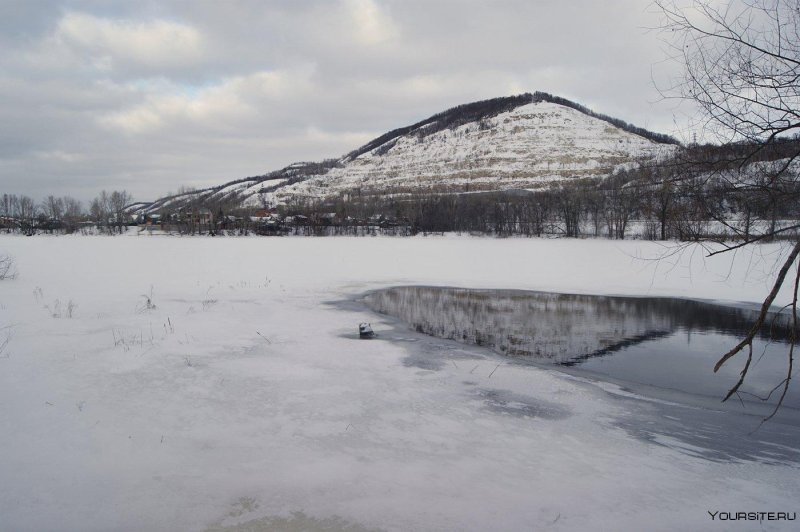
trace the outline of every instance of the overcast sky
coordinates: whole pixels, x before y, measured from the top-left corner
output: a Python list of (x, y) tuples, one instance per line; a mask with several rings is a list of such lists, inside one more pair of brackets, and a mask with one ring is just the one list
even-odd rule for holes
[(660, 102), (651, 76), (668, 77), (671, 66), (663, 64), (664, 46), (656, 33), (647, 30), (659, 21), (648, 0), (445, 0), (141, 1), (132, 2), (0, 0), (0, 193), (28, 194), (38, 201), (48, 194), (68, 194), (85, 201), (104, 189), (127, 189), (138, 200), (151, 200), (184, 186), (204, 187), (277, 169), (297, 160), (317, 160), (342, 155), (387, 130), (406, 125), (459, 103), (540, 90), (573, 99), (595, 110), (656, 131), (676, 134), (674, 114), (684, 112), (671, 102)]

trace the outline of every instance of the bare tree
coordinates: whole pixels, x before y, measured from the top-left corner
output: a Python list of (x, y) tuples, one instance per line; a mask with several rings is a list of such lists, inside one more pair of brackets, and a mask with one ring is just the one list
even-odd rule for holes
[(40, 207), (40, 211), (43, 223), (41, 228), (45, 229), (50, 232), (61, 228), (63, 221), (64, 204), (62, 198), (58, 198), (50, 194), (42, 203)]
[(753, 234), (750, 222), (738, 241), (724, 243), (722, 248), (711, 251), (709, 255), (727, 252), (760, 241), (770, 240), (779, 236), (790, 239), (792, 247), (778, 272), (774, 283), (750, 332), (717, 362), (715, 371), (741, 351), (749, 353), (739, 380), (731, 389), (724, 400), (736, 394), (747, 377), (752, 358), (754, 337), (767, 320), (768, 312), (792, 267), (796, 268), (790, 311), (791, 332), (786, 376), (772, 391), (780, 393), (775, 409), (764, 421), (773, 417), (783, 403), (792, 378), (794, 349), (797, 341), (797, 307), (800, 265), (796, 265), (800, 252), (799, 223), (781, 226), (774, 222), (781, 202), (798, 203), (799, 144), (775, 165), (765, 170), (755, 163), (762, 152), (770, 150), (783, 139), (800, 131), (800, 7), (796, 0), (729, 0), (725, 2), (706, 0), (655, 0), (655, 5), (663, 16), (661, 27), (672, 50), (672, 58), (682, 66), (683, 75), (674, 86), (662, 88), (666, 96), (688, 100), (698, 106), (703, 130), (724, 142), (745, 141), (752, 148), (731, 157), (740, 171), (726, 181), (729, 193), (758, 192), (768, 198), (773, 212), (772, 221), (763, 231)]
[(66, 232), (74, 232), (84, 217), (84, 211), (81, 202), (69, 196), (62, 197), (64, 211), (63, 212), (63, 219)]
[(719, 1), (697, 0), (678, 2), (674, 0), (655, 0), (664, 18), (662, 28), (668, 33), (674, 56), (684, 68), (684, 77), (668, 91), (668, 96), (689, 99), (702, 109), (702, 125), (721, 140), (732, 141), (744, 139), (764, 143), (800, 128), (800, 83), (800, 8), (795, 0), (731, 0), (721, 5)]
[(132, 203), (132, 196), (126, 191), (118, 191), (114, 190), (109, 196), (108, 201), (109, 210), (119, 233), (123, 233), (123, 228), (127, 223), (127, 213), (125, 212), (125, 208)]
[(41, 209), (44, 214), (49, 218), (55, 220), (61, 220), (63, 216), (64, 204), (62, 198), (59, 198), (52, 195), (49, 195), (42, 204)]
[(636, 208), (637, 191), (623, 183), (623, 174), (611, 179), (609, 185), (603, 190), (605, 198), (604, 208), (601, 213), (605, 221), (609, 239), (624, 239), (626, 229), (632, 214)]
[(34, 200), (28, 196), (23, 195), (18, 197), (14, 196), (11, 200), (16, 200), (12, 206), (14, 215), (19, 221), (20, 227), (25, 234), (30, 235), (34, 234), (35, 232), (37, 209)]
[(110, 195), (103, 189), (100, 194), (94, 198), (90, 204), (89, 210), (90, 216), (99, 229), (102, 230), (109, 228), (114, 221)]
[(13, 215), (12, 203), (13, 205), (12, 195), (6, 194), (4, 193), (0, 199), (0, 214), (4, 215), (9, 217)]

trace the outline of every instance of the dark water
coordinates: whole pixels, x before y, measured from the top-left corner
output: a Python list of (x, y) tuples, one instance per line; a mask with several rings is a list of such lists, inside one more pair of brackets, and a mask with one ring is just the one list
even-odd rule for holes
[[(398, 287), (369, 293), (364, 300), (375, 311), (399, 318), (418, 332), (489, 348), (503, 355), (522, 360), (566, 366), (622, 381), (720, 399), (736, 383), (746, 358), (745, 351), (732, 359), (715, 374), (712, 369), (719, 357), (739, 342), (752, 325), (757, 313), (754, 309), (727, 307), (708, 303), (670, 298), (641, 298), (573, 295), (535, 292), (422, 287)], [(767, 396), (786, 376), (788, 357), (788, 315), (775, 315), (759, 334), (754, 346), (754, 358), (747, 378), (736, 401), (762, 402), (756, 398)], [(800, 407), (800, 393), (792, 386), (783, 404), (796, 408)], [(781, 389), (773, 392), (768, 402), (775, 403)]]

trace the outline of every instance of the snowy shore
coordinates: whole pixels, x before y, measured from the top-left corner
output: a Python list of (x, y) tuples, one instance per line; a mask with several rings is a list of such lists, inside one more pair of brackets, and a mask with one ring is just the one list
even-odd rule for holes
[[(754, 304), (764, 298), (785, 249), (776, 244), (754, 247), (752, 252), (706, 258), (700, 246), (600, 240), (495, 239), (462, 237), (344, 238), (21, 237), (0, 235), (0, 253), (14, 256), (19, 276), (0, 282), (0, 327), (10, 326), (10, 340), (0, 360), (0, 530), (264, 530), (293, 526), (297, 529), (472, 530), (709, 530), (792, 529), (792, 522), (714, 521), (708, 512), (797, 512), (798, 463), (786, 458), (799, 449), (775, 449), (770, 462), (747, 452), (714, 457), (689, 447), (686, 438), (644, 436), (649, 414), (665, 415), (614, 387), (535, 367), (498, 363), (496, 357), (473, 348), (399, 332), (396, 325), (346, 301), (365, 291), (388, 286), (417, 284), (601, 294), (670, 296)], [(753, 425), (725, 423), (727, 434), (741, 434), (741, 449), (773, 446), (747, 434)], [(358, 341), (355, 327), (364, 320), (393, 341)], [(776, 303), (788, 302), (786, 289)]]

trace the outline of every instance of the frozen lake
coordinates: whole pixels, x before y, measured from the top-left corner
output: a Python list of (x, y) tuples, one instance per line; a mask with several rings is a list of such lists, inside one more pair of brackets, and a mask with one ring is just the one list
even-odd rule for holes
[[(0, 282), (0, 331), (8, 340), (0, 359), (0, 530), (155, 530), (636, 530), (793, 529), (790, 522), (719, 523), (708, 512), (797, 512), (798, 428), (788, 409), (756, 433), (760, 412), (723, 410), (714, 392), (689, 404), (681, 391), (656, 397), (642, 385), (570, 367), (516, 362), (485, 348), (430, 336), (410, 329), (398, 319), (370, 311), (358, 300), (364, 293), (401, 285), (438, 286), (642, 297), (697, 298), (748, 306), (762, 300), (785, 250), (779, 245), (758, 246), (752, 253), (703, 259), (699, 245), (676, 249), (656, 243), (534, 239), (432, 238), (336, 238), (22, 237), (2, 235), (0, 253), (15, 257), (19, 276)], [(359, 322), (371, 322), (379, 338), (368, 342), (356, 339)]]

